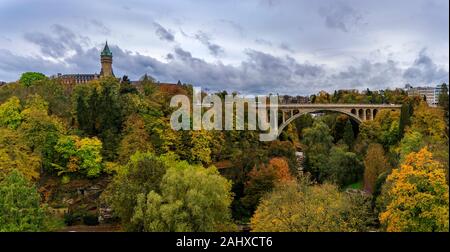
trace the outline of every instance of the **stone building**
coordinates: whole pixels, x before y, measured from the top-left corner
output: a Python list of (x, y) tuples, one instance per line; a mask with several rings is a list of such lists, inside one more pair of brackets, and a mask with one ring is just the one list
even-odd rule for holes
[(86, 83), (90, 81), (98, 79), (103, 76), (107, 77), (108, 76), (113, 76), (114, 78), (114, 73), (112, 67), (112, 57), (113, 59), (112, 53), (109, 48), (107, 41), (100, 55), (101, 69), (100, 74), (95, 73), (93, 74), (62, 74), (58, 73), (55, 77), (59, 79), (65, 84), (79, 84)]

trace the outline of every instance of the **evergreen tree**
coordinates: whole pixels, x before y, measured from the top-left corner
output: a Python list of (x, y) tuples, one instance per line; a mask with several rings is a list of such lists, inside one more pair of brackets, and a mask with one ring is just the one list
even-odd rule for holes
[(352, 124), (350, 120), (347, 120), (344, 130), (343, 137), (344, 142), (346, 143), (349, 148), (351, 148), (353, 145), (355, 139), (353, 129)]

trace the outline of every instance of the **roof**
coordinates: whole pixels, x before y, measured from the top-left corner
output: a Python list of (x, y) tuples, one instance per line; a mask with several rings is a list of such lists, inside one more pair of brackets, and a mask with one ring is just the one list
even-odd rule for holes
[(109, 48), (108, 45), (107, 40), (104, 48), (102, 52), (101, 51), (101, 56), (105, 56), (112, 57), (112, 53)]

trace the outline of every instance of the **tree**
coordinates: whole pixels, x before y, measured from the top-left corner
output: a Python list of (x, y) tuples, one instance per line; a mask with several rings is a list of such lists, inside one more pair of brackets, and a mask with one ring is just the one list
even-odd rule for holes
[(152, 191), (156, 193), (161, 193), (160, 186), (162, 178), (166, 172), (167, 168), (167, 164), (163, 158), (155, 156), (153, 153), (143, 153), (137, 152), (129, 158), (130, 159), (126, 165), (120, 169), (118, 174), (114, 178), (112, 182), (108, 186), (101, 196), (104, 202), (111, 206), (116, 216), (120, 218), (122, 224), (126, 230), (135, 231), (144, 229), (140, 223), (132, 223), (131, 220), (134, 214), (134, 210), (137, 204), (138, 195), (143, 195), (145, 196)]
[(139, 115), (133, 114), (127, 118), (124, 124), (123, 137), (120, 143), (118, 150), (118, 158), (121, 163), (126, 163), (129, 159), (136, 151), (145, 152), (153, 150), (153, 146), (151, 145), (150, 138), (146, 130), (144, 120)]
[(205, 130), (195, 131), (194, 130), (189, 132), (190, 140), (189, 148), (190, 150), (189, 157), (189, 161), (193, 163), (201, 163), (206, 165), (211, 163), (211, 151), (210, 144), (212, 140), (212, 136), (211, 135), (208, 131)]
[(55, 152), (54, 148), (58, 140), (66, 131), (63, 122), (56, 116), (48, 114), (48, 103), (38, 95), (33, 95), (26, 102), (25, 107), (21, 113), (23, 121), (18, 129), (18, 131), (32, 151), (41, 154), (44, 169), (51, 169), (51, 164), (55, 158)]
[(255, 210), (262, 196), (272, 190), (276, 184), (281, 183), (286, 183), (293, 180), (293, 179), (290, 173), (288, 164), (285, 158), (276, 157), (271, 159), (268, 164), (263, 164), (257, 165), (249, 172), (247, 181), (244, 188), (244, 196), (241, 200), (244, 206), (251, 212)]
[(37, 180), (40, 176), (40, 170), (42, 161), (40, 156), (36, 153), (32, 151), (23, 138), (18, 132), (10, 129), (4, 128), (0, 128), (0, 180), (4, 177), (8, 175), (12, 170), (16, 169), (20, 171), (23, 175), (23, 176), (29, 180)]
[(58, 175), (64, 174), (66, 175), (79, 173), (88, 177), (89, 178), (98, 177), (103, 170), (102, 155), (101, 157), (102, 142), (95, 137), (93, 138), (81, 138), (77, 136), (62, 136), (58, 141), (55, 147), (55, 150), (59, 156), (58, 160), (53, 165), (58, 171)]
[(417, 152), (426, 145), (423, 135), (421, 133), (414, 130), (411, 130), (405, 134), (401, 141), (398, 149), (398, 153), (400, 158), (400, 161), (403, 161), (406, 156), (412, 152)]
[(400, 114), (398, 111), (382, 110), (377, 113), (377, 115), (374, 120), (370, 121), (365, 121), (360, 124), (360, 135), (363, 140), (369, 143), (379, 143), (383, 145), (387, 150), (391, 146), (395, 144), (400, 140), (399, 127), (399, 122)]
[(257, 209), (251, 220), (252, 230), (258, 232), (323, 232), (356, 231), (366, 231), (369, 224), (368, 222), (370, 214), (370, 206), (366, 203), (359, 205), (355, 205), (356, 198), (351, 198), (344, 193), (339, 191), (337, 187), (331, 184), (313, 185), (308, 181), (303, 178), (299, 183), (293, 182), (279, 185), (273, 192), (264, 197)]
[(80, 129), (90, 136), (97, 136), (102, 140), (103, 144), (102, 153), (107, 160), (113, 160), (116, 155), (116, 149), (120, 140), (117, 136), (120, 132), (123, 121), (123, 115), (121, 111), (120, 88), (120, 83), (113, 77), (106, 77), (97, 81), (93, 81), (87, 84), (76, 86), (74, 93), (74, 100), (76, 116)]
[(400, 136), (403, 136), (406, 128), (408, 126), (411, 124), (411, 117), (413, 113), (413, 107), (411, 103), (412, 102), (408, 102), (404, 104), (403, 104), (401, 108), (400, 120), (399, 125), (399, 132)]
[(352, 147), (354, 142), (355, 138), (351, 121), (349, 120), (347, 120), (347, 121), (344, 128), (343, 139), (344, 143), (350, 148)]
[(367, 151), (366, 155), (364, 159), (364, 167), (365, 165), (364, 174), (364, 190), (368, 192), (373, 193), (375, 189), (376, 183), (380, 175), (389, 171), (390, 169), (390, 165), (385, 155), (384, 150), (382, 145), (374, 143), (376, 144), (370, 144)]
[(48, 79), (44, 74), (36, 72), (26, 72), (22, 74), (19, 80), (19, 83), (26, 87), (29, 87), (36, 83), (36, 82)]
[(294, 121), (297, 131), (298, 135), (301, 139), (303, 136), (303, 130), (312, 126), (314, 120), (311, 115), (312, 114), (307, 113), (302, 115), (297, 119), (295, 120)]
[(176, 161), (171, 164), (163, 178), (161, 184), (161, 194), (153, 191), (146, 195), (142, 194), (138, 195), (138, 201), (132, 222), (143, 224), (143, 231), (196, 232), (229, 231), (234, 229), (231, 220), (230, 205), (232, 200), (231, 189), (231, 183), (220, 175), (215, 167), (205, 168), (199, 165), (190, 165), (185, 161)]
[(131, 93), (137, 94), (138, 92), (137, 88), (131, 84), (131, 82), (127, 75), (124, 75), (121, 80), (120, 85), (120, 94), (124, 94)]
[(425, 137), (429, 137), (431, 141), (436, 142), (448, 141), (448, 137), (446, 134), (446, 125), (444, 119), (444, 115), (442, 110), (435, 108), (430, 108), (426, 103), (422, 102), (415, 108), (414, 113), (412, 119), (411, 128), (419, 132)]
[(414, 232), (449, 231), (449, 189), (445, 177), (445, 172), (441, 164), (433, 159), (431, 154), (425, 147), (418, 152), (409, 154), (398, 169), (394, 169), (387, 179), (386, 183), (383, 187), (383, 191), (382, 196), (386, 202), (385, 210), (379, 216), (382, 226), (389, 232)]
[(11, 129), (15, 129), (19, 126), (22, 121), (22, 116), (20, 112), (22, 108), (20, 102), (20, 101), (17, 97), (13, 96), (4, 103), (0, 105), (0, 127), (7, 127)]
[(345, 149), (338, 147), (333, 147), (330, 152), (330, 155), (328, 161), (328, 168), (322, 172), (322, 180), (328, 180), (336, 184), (341, 187), (345, 186), (358, 181), (362, 176), (364, 168), (361, 161), (357, 157), (356, 153), (346, 151)]
[(276, 172), (272, 165), (262, 165), (256, 166), (252, 169), (248, 175), (249, 180), (245, 183), (244, 192), (244, 196), (241, 200), (244, 206), (251, 212), (255, 210), (261, 198), (265, 193), (270, 192), (273, 188), (275, 184), (276, 178)]
[(325, 170), (328, 168), (328, 161), (329, 151), (331, 148), (333, 139), (330, 133), (330, 130), (326, 124), (320, 121), (315, 121), (312, 127), (304, 130), (303, 141), (305, 148), (305, 168), (316, 178), (320, 181), (324, 180), (326, 176)]
[(13, 170), (4, 180), (0, 180), (0, 232), (22, 232), (45, 231), (47, 230), (46, 221), (46, 214), (44, 209), (40, 205), (40, 196), (36, 188), (30, 184), (28, 180), (17, 170)]
[(438, 100), (438, 105), (444, 109), (447, 122), (447, 126), (448, 128), (449, 112), (449, 96), (448, 91), (449, 93), (448, 87), (446, 83), (443, 83), (441, 86), (441, 91)]

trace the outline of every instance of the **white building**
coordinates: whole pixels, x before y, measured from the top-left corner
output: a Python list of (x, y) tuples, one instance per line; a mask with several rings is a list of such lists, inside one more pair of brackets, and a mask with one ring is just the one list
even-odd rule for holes
[(420, 96), (422, 99), (425, 95), (427, 102), (429, 106), (435, 106), (438, 104), (439, 100), (439, 96), (442, 88), (440, 84), (435, 87), (413, 87), (409, 84), (405, 84), (405, 90), (408, 94), (408, 96)]

